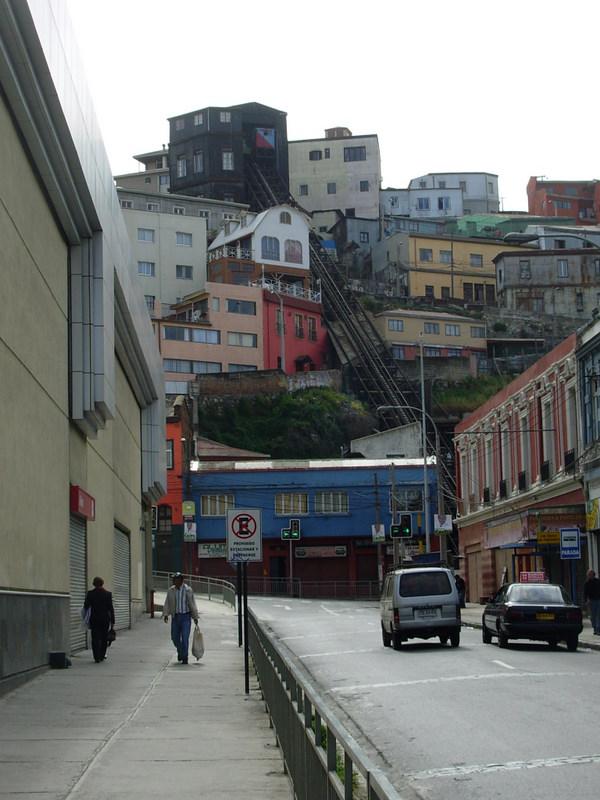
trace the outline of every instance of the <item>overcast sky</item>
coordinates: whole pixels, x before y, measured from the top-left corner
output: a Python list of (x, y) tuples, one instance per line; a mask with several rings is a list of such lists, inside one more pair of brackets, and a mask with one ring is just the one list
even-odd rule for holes
[(405, 187), (410, 178), (433, 171), (484, 171), (497, 173), (504, 210), (527, 210), (526, 184), (530, 175), (575, 179), (598, 178), (598, 44), (600, 4), (595, 0), (567, 3), (554, 0), (363, 0), (243, 0), (67, 0), (114, 174), (138, 169), (131, 156), (168, 144), (167, 117), (212, 105), (223, 106), (255, 101), (287, 111), (288, 139), (319, 137), (327, 127), (346, 126), (355, 134), (378, 133), (384, 186)]

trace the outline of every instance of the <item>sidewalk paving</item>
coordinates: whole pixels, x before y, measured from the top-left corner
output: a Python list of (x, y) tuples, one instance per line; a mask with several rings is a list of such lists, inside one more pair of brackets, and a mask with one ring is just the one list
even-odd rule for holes
[(132, 630), (120, 632), (103, 663), (95, 664), (90, 649), (76, 654), (68, 670), (50, 670), (0, 699), (0, 800), (110, 800), (114, 798), (165, 798), (171, 795), (216, 800), (242, 797), (246, 800), (291, 800), (291, 788), (253, 675), (250, 696), (244, 694), (243, 654), (237, 643), (237, 619), (230, 607), (199, 600), (200, 624), (204, 634), (206, 654), (198, 663), (190, 654), (190, 665), (179, 664), (170, 637), (170, 627), (157, 618), (140, 620)]
[[(467, 625), (477, 628), (481, 628), (481, 623), (484, 606), (476, 603), (467, 603), (465, 608), (461, 610), (461, 617), (463, 625)], [(579, 637), (579, 645), (596, 650), (600, 650), (600, 636), (595, 636), (589, 618), (584, 617), (583, 624), (583, 630)]]

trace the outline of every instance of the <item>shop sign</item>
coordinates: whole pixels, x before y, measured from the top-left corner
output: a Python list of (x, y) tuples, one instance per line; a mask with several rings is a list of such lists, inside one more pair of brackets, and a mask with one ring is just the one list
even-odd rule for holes
[(385, 542), (385, 526), (381, 523), (378, 525), (374, 524), (371, 526), (372, 532), (372, 542)]
[(318, 558), (341, 557), (347, 557), (347, 546), (310, 546), (308, 547), (296, 547), (295, 552), (296, 558)]
[(596, 498), (587, 502), (586, 515), (586, 527), (588, 531), (595, 530), (600, 527), (598, 519), (600, 503), (598, 498)]
[(519, 573), (519, 582), (524, 583), (542, 583), (547, 581), (546, 576), (544, 571), (524, 571)]
[(198, 544), (198, 559), (217, 558), (226, 558), (226, 543), (207, 543), (207, 544)]
[(537, 533), (537, 543), (540, 545), (560, 545), (560, 530), (542, 530)]
[(184, 521), (183, 540), (185, 542), (191, 542), (195, 543), (197, 536), (196, 527), (196, 523), (193, 518), (189, 519), (187, 517)]
[(185, 518), (185, 516), (195, 516), (195, 502), (190, 500), (182, 501), (182, 514)]
[(90, 521), (95, 521), (95, 499), (78, 485), (70, 485), (70, 511), (75, 514), (81, 516)]
[(434, 514), (434, 533), (439, 536), (440, 535), (446, 535), (452, 533), (452, 518), (450, 515), (442, 514)]

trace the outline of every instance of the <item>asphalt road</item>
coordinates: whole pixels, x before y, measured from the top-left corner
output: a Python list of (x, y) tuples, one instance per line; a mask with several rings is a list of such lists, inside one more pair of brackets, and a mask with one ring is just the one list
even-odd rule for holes
[(600, 794), (600, 653), (580, 647), (576, 653), (568, 653), (564, 646), (552, 651), (546, 644), (517, 642), (504, 649), (482, 643), (480, 630), (463, 628), (460, 648), (442, 647), (437, 640), (411, 640), (398, 652), (382, 646), (377, 603), (370, 602), (312, 601), (252, 597), (251, 608), (310, 675), (334, 709), (373, 760), (386, 771), (395, 786), (408, 798), (486, 800), (497, 798), (516, 800), (595, 800)]

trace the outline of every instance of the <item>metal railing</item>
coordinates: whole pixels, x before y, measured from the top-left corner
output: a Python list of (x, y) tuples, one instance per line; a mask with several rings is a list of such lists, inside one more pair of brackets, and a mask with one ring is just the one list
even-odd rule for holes
[(285, 577), (281, 578), (248, 576), (248, 594), (270, 596), (291, 596), (306, 599), (310, 598), (333, 599), (369, 599), (378, 600), (380, 596), (380, 587), (378, 581), (354, 581), (350, 580), (332, 581), (311, 581), (303, 579)]
[(369, 800), (402, 800), (381, 769), (375, 766), (327, 705), (309, 681), (281, 651), (278, 644), (263, 629), (254, 614), (249, 611), (249, 645), (264, 701), (282, 753), (286, 769), (293, 783), (295, 797), (299, 800), (353, 800), (357, 797), (365, 797)]
[[(191, 587), (195, 594), (202, 596), (206, 596), (208, 600), (219, 601), (236, 608), (236, 588), (233, 583), (225, 579), (193, 575), (184, 575), (184, 581)], [(153, 572), (153, 587), (154, 591), (166, 591), (172, 585), (172, 573), (159, 571)]]

